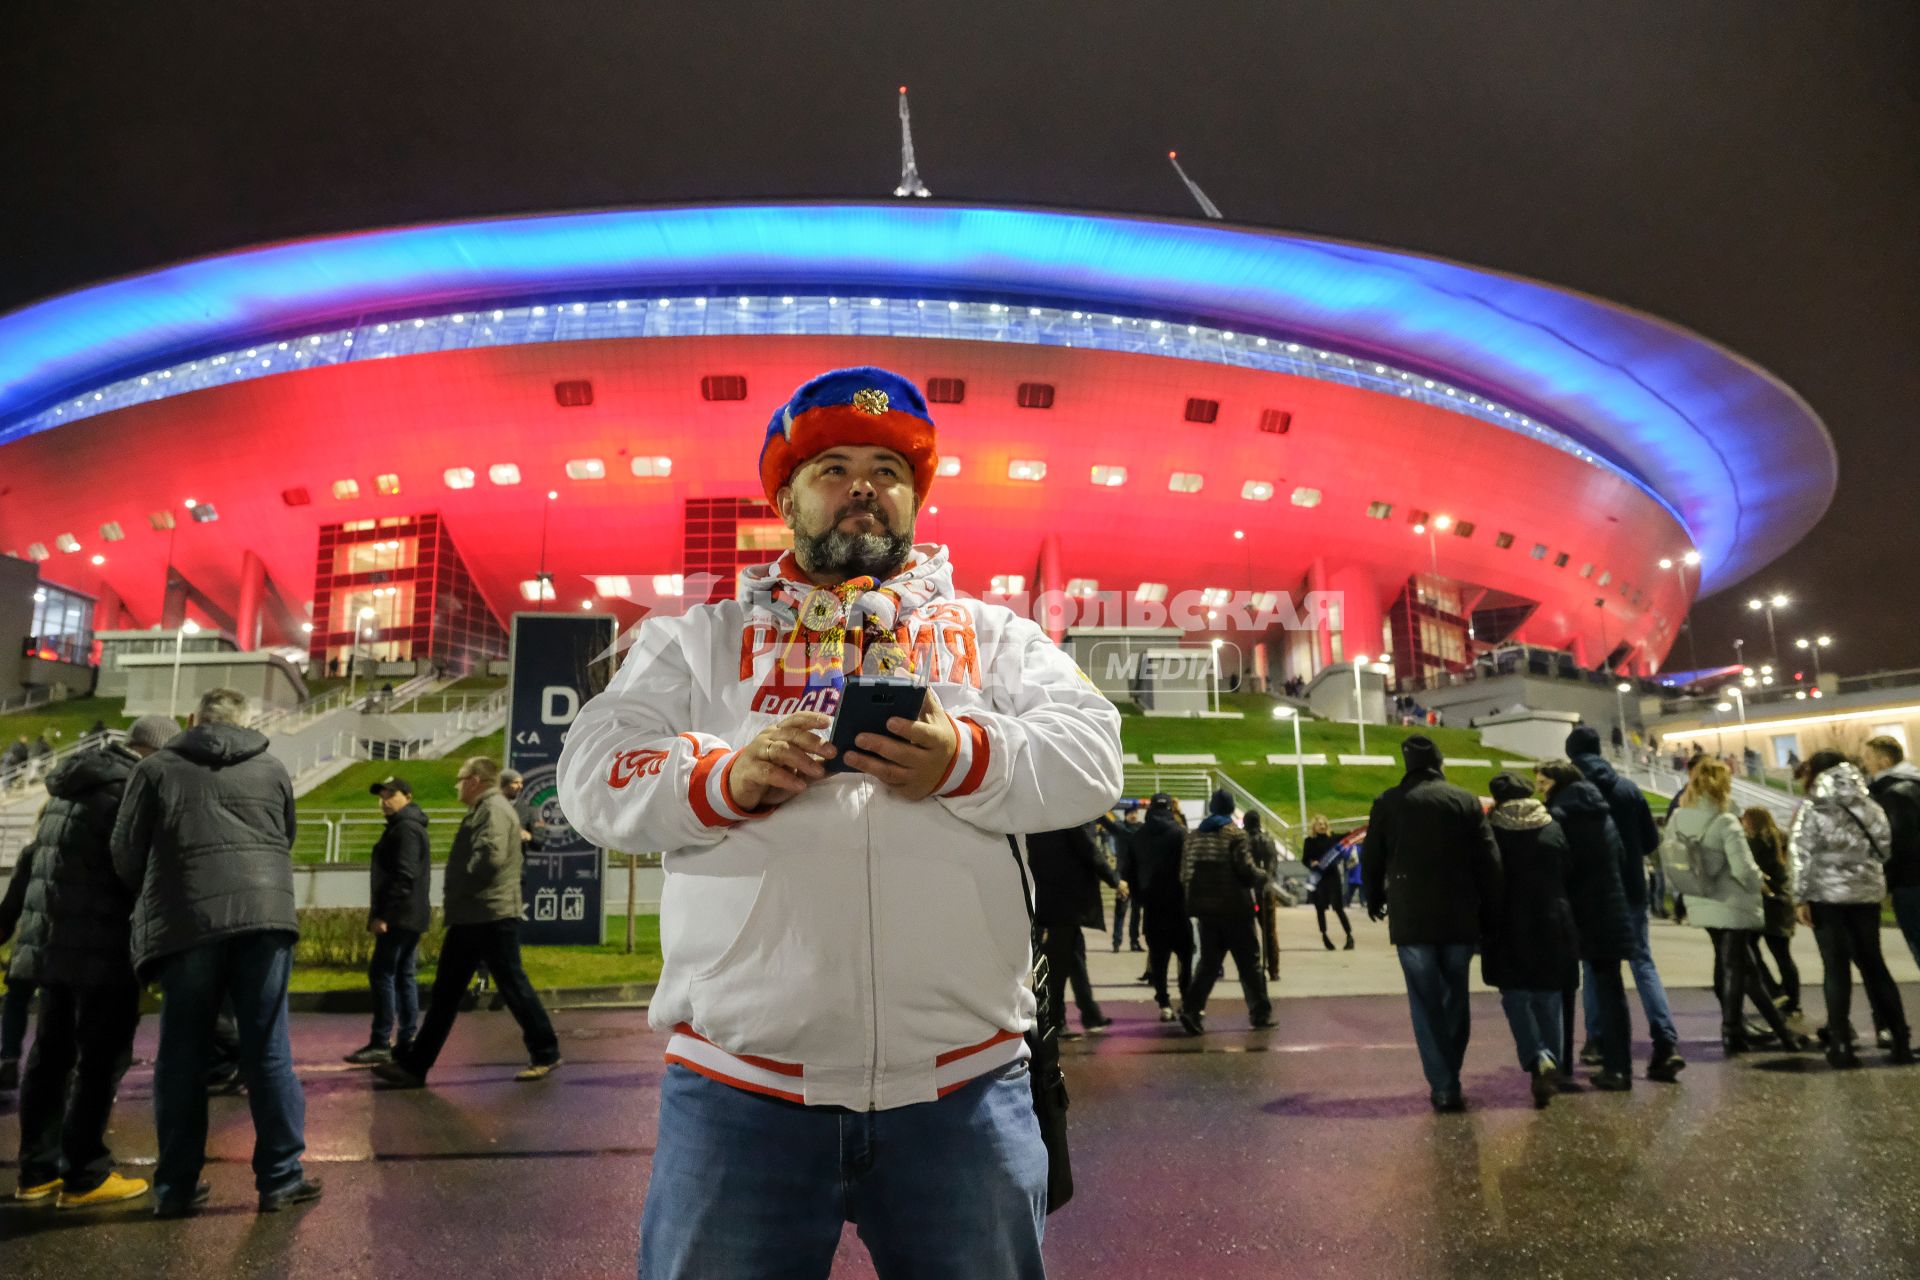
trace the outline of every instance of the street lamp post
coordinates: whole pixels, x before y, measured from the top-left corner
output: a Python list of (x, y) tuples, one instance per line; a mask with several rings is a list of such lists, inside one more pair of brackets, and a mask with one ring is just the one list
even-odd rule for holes
[(1744, 691), (1738, 684), (1727, 688), (1727, 695), (1732, 699), (1737, 710), (1741, 731), (1740, 739), (1742, 750), (1742, 771), (1745, 771), (1746, 753), (1748, 749), (1747, 720)]
[(1621, 681), (1616, 686), (1616, 693), (1621, 737), (1624, 745), (1628, 732), (1624, 696), (1633, 689), (1633, 685), (1626, 681)]
[(1216, 716), (1220, 711), (1220, 653), (1225, 641), (1216, 637), (1211, 642), (1212, 709)]
[(352, 706), (355, 700), (360, 663), (359, 658), (363, 634), (370, 635), (370, 629), (365, 627), (365, 622), (375, 616), (375, 610), (370, 606), (362, 606), (358, 612), (348, 659), (350, 685), (349, 689), (348, 706)]
[(1352, 663), (1353, 667), (1356, 711), (1356, 724), (1359, 736), (1359, 753), (1365, 756), (1366, 750), (1364, 728), (1364, 695), (1362, 681), (1362, 670), (1369, 660), (1367, 655), (1356, 655)]
[(200, 626), (189, 618), (184, 620), (176, 630), (176, 641), (169, 704), (169, 718), (177, 718), (177, 698), (182, 660), (184, 636), (198, 634)]
[(1276, 705), (1271, 712), (1275, 719), (1288, 719), (1292, 721), (1295, 750), (1294, 754), (1297, 778), (1300, 824), (1303, 836), (1308, 822), (1304, 766), (1299, 714), (1296, 708), (1285, 705)]
[(1716, 751), (1716, 755), (1724, 757), (1724, 746), (1723, 729), (1721, 714), (1731, 709), (1731, 703), (1724, 701), (1715, 704)]
[(1687, 599), (1684, 570), (1687, 566), (1697, 568), (1701, 558), (1697, 550), (1690, 549), (1676, 560), (1672, 558), (1663, 558), (1658, 562), (1661, 569), (1672, 569), (1675, 573), (1685, 608), (1681, 616), (1681, 627), (1686, 633), (1688, 644), (1690, 669), (1697, 671), (1699, 667), (1690, 617), (1690, 603)]
[(1795, 644), (1798, 649), (1810, 652), (1814, 662), (1815, 676), (1814, 683), (1817, 688), (1823, 680), (1821, 657), (1821, 651), (1832, 645), (1832, 636), (1823, 634), (1813, 639), (1803, 637), (1796, 640)]
[(1774, 614), (1776, 609), (1785, 608), (1790, 602), (1790, 598), (1783, 593), (1777, 593), (1765, 598), (1753, 598), (1748, 601), (1749, 611), (1764, 611), (1770, 640), (1770, 648), (1773, 661), (1777, 666), (1780, 660)]

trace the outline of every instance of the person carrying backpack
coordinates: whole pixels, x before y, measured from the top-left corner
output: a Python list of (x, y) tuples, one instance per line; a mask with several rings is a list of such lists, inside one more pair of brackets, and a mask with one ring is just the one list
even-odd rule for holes
[(1660, 852), (1670, 880), (1683, 886), (1688, 906), (1687, 925), (1705, 929), (1713, 941), (1718, 962), (1723, 1048), (1729, 1057), (1752, 1049), (1743, 1018), (1743, 1003), (1752, 1000), (1783, 1049), (1806, 1049), (1811, 1042), (1788, 1028), (1778, 1007), (1767, 997), (1755, 967), (1758, 940), (1765, 926), (1764, 881), (1730, 802), (1731, 772), (1723, 761), (1708, 758), (1697, 766), (1668, 824)]

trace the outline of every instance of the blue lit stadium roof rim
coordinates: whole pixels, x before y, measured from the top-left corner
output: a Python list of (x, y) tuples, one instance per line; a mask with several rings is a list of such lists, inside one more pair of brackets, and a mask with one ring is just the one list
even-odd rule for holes
[(1015, 302), (1072, 300), (1122, 313), (1196, 319), (1236, 331), (1294, 339), (1428, 373), (1542, 420), (1643, 479), (1680, 512), (1701, 553), (1704, 589), (1727, 587), (1784, 552), (1816, 523), (1831, 501), (1838, 472), (1831, 443), (1816, 414), (1786, 385), (1733, 353), (1667, 322), (1564, 289), (1417, 254), (1227, 224), (1023, 208), (841, 201), (686, 206), (532, 216), (410, 227), (283, 243), (203, 259), (65, 294), (0, 317), (0, 429), (79, 392), (190, 357), (382, 315), (424, 314), (473, 305), (623, 291), (669, 293), (726, 284), (897, 295), (926, 291)]

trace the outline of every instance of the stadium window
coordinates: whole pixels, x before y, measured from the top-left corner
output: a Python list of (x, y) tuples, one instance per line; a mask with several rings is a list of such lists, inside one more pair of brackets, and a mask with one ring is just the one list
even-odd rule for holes
[(743, 375), (708, 375), (701, 379), (701, 392), (703, 399), (710, 401), (738, 401), (747, 399), (747, 381)]
[(1271, 591), (1254, 593), (1251, 599), (1251, 604), (1256, 611), (1263, 613), (1278, 609), (1282, 593)]
[(520, 483), (521, 477), (517, 464), (507, 463), (498, 463), (489, 465), (488, 472), (489, 478), (492, 483), (499, 486), (510, 486)]
[(100, 525), (100, 532), (104, 541), (111, 542), (117, 542), (123, 540), (125, 535), (121, 525), (117, 522), (110, 521)]
[(175, 528), (175, 520), (171, 510), (161, 510), (151, 514), (149, 518), (151, 528), (156, 531), (167, 531)]
[(652, 584), (656, 597), (665, 598), (678, 598), (684, 594), (684, 575), (680, 574), (653, 575)]
[(1142, 582), (1136, 590), (1135, 599), (1140, 602), (1164, 602), (1168, 593), (1168, 585), (1164, 583)]
[(633, 476), (641, 478), (665, 478), (670, 477), (673, 463), (669, 456), (637, 456), (631, 460), (630, 469)]
[(64, 553), (76, 553), (82, 549), (76, 538), (71, 533), (64, 533), (57, 536), (54, 544), (57, 549)]
[(1515, 541), (1515, 535), (1509, 532), (1498, 532), (1495, 539), (1495, 546), (1500, 549), (1510, 549)]
[(596, 594), (602, 598), (625, 598), (631, 593), (630, 580), (626, 576), (609, 575), (607, 576), (596, 576), (592, 579)]
[(551, 580), (539, 578), (519, 581), (520, 592), (524, 599), (533, 602), (556, 599)]
[(1114, 465), (1094, 465), (1091, 469), (1091, 479), (1093, 484), (1104, 487), (1117, 487), (1125, 483), (1128, 475), (1127, 467)]
[(476, 474), (472, 468), (462, 467), (454, 467), (444, 470), (443, 477), (446, 486), (451, 489), (469, 489), (475, 486)]
[(50, 558), (50, 554), (45, 544), (38, 542), (29, 543), (27, 553), (29, 559), (38, 562), (43, 562)]
[(605, 478), (605, 469), (603, 461), (599, 458), (572, 459), (565, 464), (565, 472), (570, 480), (599, 480)]
[(1290, 412), (1269, 408), (1262, 411), (1257, 428), (1264, 433), (1285, 435), (1290, 431), (1291, 419)]
[(1220, 407), (1218, 400), (1194, 397), (1187, 399), (1184, 412), (1184, 419), (1189, 422), (1208, 424), (1214, 423), (1217, 419)]
[(1274, 487), (1270, 482), (1250, 480), (1244, 482), (1241, 495), (1243, 499), (1253, 501), (1268, 501), (1273, 497)]
[(400, 492), (400, 481), (398, 475), (389, 473), (376, 476), (375, 481), (376, 487), (379, 493), (384, 496), (397, 496)]
[(1174, 492), (1193, 493), (1200, 491), (1203, 486), (1203, 477), (1202, 473), (1173, 472), (1169, 480), (1169, 490)]
[(1019, 407), (1033, 409), (1050, 409), (1054, 404), (1055, 390), (1053, 384), (1027, 382), (1018, 384), (1016, 400)]
[(1430, 523), (1430, 513), (1422, 509), (1410, 508), (1406, 514), (1407, 524), (1412, 525), (1424, 525)]
[(1044, 479), (1048, 466), (1044, 460), (1014, 459), (1008, 463), (1008, 476), (1011, 480), (1036, 482)]
[(1570, 560), (1570, 553), (1561, 552), (1556, 555), (1554, 561), (1554, 567), (1558, 568), (1562, 568), (1566, 567)]
[(359, 486), (357, 480), (351, 479), (343, 479), (333, 482), (332, 493), (336, 500), (351, 500), (359, 497)]
[(1369, 504), (1366, 513), (1367, 517), (1378, 520), (1384, 520), (1390, 517), (1393, 510), (1392, 503), (1374, 501)]
[(1532, 559), (1539, 560), (1545, 559), (1548, 549), (1545, 544), (1534, 544), (1530, 554)]
[(1594, 567), (1591, 562), (1583, 563), (1578, 575), (1583, 579), (1591, 577)]
[(961, 459), (956, 456), (942, 456), (939, 461), (936, 468), (936, 475), (942, 477), (951, 477), (959, 474), (961, 470)]
[(582, 407), (591, 406), (594, 401), (593, 385), (588, 379), (558, 381), (554, 385), (555, 402), (561, 407)]
[(1298, 487), (1291, 493), (1290, 500), (1293, 505), (1309, 508), (1319, 505), (1322, 500), (1322, 494), (1319, 489), (1310, 487)]
[(963, 403), (965, 396), (966, 384), (963, 379), (950, 377), (929, 378), (926, 384), (925, 398), (930, 403), (956, 404)]
[(1068, 580), (1065, 590), (1067, 596), (1073, 598), (1090, 598), (1097, 594), (1098, 588), (1098, 580), (1083, 578), (1076, 578)]
[(309, 505), (311, 501), (309, 492), (305, 487), (297, 486), (282, 490), (281, 496), (284, 506), (295, 507)]
[(1611, 571), (1603, 571), (1600, 575), (1597, 581), (1597, 585), (1603, 587), (1608, 585), (1611, 581)]
[(1226, 588), (1212, 587), (1202, 588), (1200, 602), (1202, 606), (1211, 608), (1224, 606), (1230, 602), (1231, 596), (1231, 590)]
[(1025, 588), (1025, 578), (1021, 574), (1003, 574), (990, 577), (989, 594), (1006, 596), (1018, 594)]
[(1460, 521), (1454, 525), (1454, 535), (1461, 538), (1471, 538), (1476, 528), (1474, 522)]

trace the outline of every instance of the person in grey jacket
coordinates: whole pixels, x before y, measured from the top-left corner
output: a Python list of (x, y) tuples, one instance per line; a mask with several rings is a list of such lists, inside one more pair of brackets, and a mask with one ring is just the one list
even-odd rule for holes
[[(1723, 760), (1708, 757), (1697, 765), (1669, 821), (1662, 849), (1670, 879), (1686, 885), (1687, 925), (1705, 929), (1713, 941), (1718, 963), (1723, 1050), (1730, 1056), (1751, 1050), (1742, 1010), (1748, 1000), (1757, 1007), (1782, 1048), (1804, 1049), (1809, 1043), (1788, 1028), (1778, 1007), (1768, 998), (1756, 968), (1757, 942), (1765, 926), (1764, 880), (1731, 803), (1731, 770)], [(1687, 853), (1694, 848), (1722, 867), (1720, 873), (1704, 883), (1694, 883)]]
[(451, 1030), (460, 1002), (480, 963), (484, 962), (521, 1031), (531, 1064), (514, 1077), (522, 1082), (542, 1080), (561, 1064), (558, 1041), (549, 1017), (522, 966), (518, 928), (522, 910), (522, 827), (511, 803), (499, 793), (500, 764), (488, 757), (474, 757), (463, 762), (456, 779), (461, 799), (468, 807), (449, 852), (444, 885), (445, 938), (442, 943), (428, 1009), (411, 1046), (374, 1067), (375, 1076), (399, 1088), (422, 1088)]
[(284, 766), (267, 752), (267, 736), (242, 725), (248, 709), (244, 693), (216, 687), (202, 696), (191, 728), (133, 769), (113, 832), (112, 856), (118, 876), (137, 896), (132, 922), (132, 961), (141, 980), (157, 980), (164, 994), (153, 1093), (159, 1150), (154, 1180), (157, 1216), (191, 1215), (206, 1201), (208, 1186), (200, 1180), (207, 1129), (206, 1077), (222, 995), (231, 995), (255, 1134), (253, 1169), (262, 1213), (319, 1198), (320, 1184), (303, 1176), (304, 1096), (291, 1064), (287, 992), (298, 929), (290, 853), (296, 822), (291, 780)]
[(1890, 854), (1891, 827), (1885, 812), (1869, 795), (1866, 779), (1859, 769), (1836, 750), (1816, 751), (1796, 772), (1811, 797), (1794, 813), (1788, 843), (1800, 923), (1811, 925), (1821, 955), (1828, 1019), (1825, 1035), (1829, 1063), (1839, 1069), (1859, 1066), (1851, 1022), (1851, 967), (1858, 967), (1877, 1022), (1891, 1034), (1891, 1060), (1902, 1064), (1914, 1062), (1902, 1001), (1881, 952), (1879, 915), (1886, 888), (1884, 864)]

